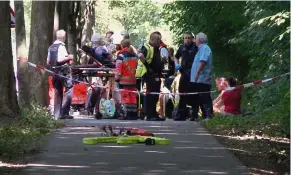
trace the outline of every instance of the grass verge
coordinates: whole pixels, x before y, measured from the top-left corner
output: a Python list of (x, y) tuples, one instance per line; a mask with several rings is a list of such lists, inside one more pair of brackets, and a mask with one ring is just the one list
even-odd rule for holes
[[(6, 162), (21, 162), (25, 156), (25, 155), (36, 152), (40, 149), (44, 141), (45, 136), (49, 134), (52, 131), (62, 126), (63, 126), (63, 122), (54, 120), (44, 107), (43, 108), (33, 105), (30, 107), (22, 108), (20, 114), (19, 118), (13, 122), (9, 122), (9, 124), (2, 124), (0, 130), (0, 155), (1, 161)], [(9, 173), (9, 168), (0, 167), (0, 171), (6, 174), (5, 172)]]
[(204, 127), (211, 133), (216, 136), (219, 141), (223, 144), (241, 160), (249, 169), (251, 174), (282, 174), (289, 173), (290, 169), (289, 160), (290, 162), (290, 131), (284, 122), (279, 120), (268, 120), (268, 118), (253, 116), (244, 117), (242, 116), (227, 116), (217, 115), (212, 120), (203, 122)]

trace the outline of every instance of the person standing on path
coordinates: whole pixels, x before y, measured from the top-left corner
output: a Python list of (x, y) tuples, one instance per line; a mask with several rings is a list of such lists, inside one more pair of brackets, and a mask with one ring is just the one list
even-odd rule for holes
[(201, 103), (205, 111), (205, 119), (208, 120), (212, 118), (213, 112), (213, 108), (211, 96), (210, 92), (211, 88), (212, 72), (212, 52), (210, 48), (207, 44), (208, 38), (207, 40), (207, 35), (203, 33), (199, 33), (196, 37), (196, 44), (198, 47), (198, 51), (193, 62), (191, 70), (191, 76), (190, 80), (191, 82), (190, 86), (192, 92), (208, 92), (210, 93), (202, 93), (191, 96), (192, 98), (193, 107), (192, 116), (191, 120), (197, 120), (198, 118), (199, 103)]
[[(180, 71), (181, 75), (179, 83), (179, 93), (186, 93), (190, 91), (189, 87), (190, 85), (190, 79), (191, 67), (194, 60), (194, 58), (197, 52), (197, 47), (195, 43), (193, 42), (195, 38), (194, 34), (190, 32), (186, 32), (184, 35), (184, 44), (180, 46), (175, 56), (175, 59), (176, 67), (180, 67), (180, 64), (178, 64), (178, 60), (182, 57)], [(191, 99), (186, 95), (181, 95), (180, 98), (179, 102), (177, 115), (173, 117), (173, 120), (178, 121), (182, 121), (186, 120), (187, 115), (187, 110), (186, 105), (190, 103)]]
[[(69, 115), (69, 113), (72, 97), (72, 87), (73, 87), (72, 83), (68, 80), (63, 78), (56, 75), (53, 75), (53, 80), (52, 78), (53, 85), (55, 89), (54, 115), (56, 119), (73, 119), (73, 117)], [(47, 65), (51, 67), (57, 66), (61, 66), (68, 63), (72, 63), (73, 59), (73, 55), (68, 55), (68, 53), (64, 43), (66, 39), (66, 33), (64, 30), (60, 30), (56, 32), (56, 34), (57, 40), (49, 47), (48, 52), (47, 61)], [(65, 68), (52, 68), (55, 73), (66, 76), (69, 74), (63, 69)], [(62, 103), (63, 99), (63, 94), (64, 86), (66, 86), (66, 90), (64, 103)]]
[[(163, 66), (161, 59), (161, 56), (159, 48), (161, 43), (161, 36), (159, 32), (154, 32), (150, 35), (150, 39), (149, 43), (147, 43), (140, 49), (140, 53), (138, 55), (139, 61), (138, 59), (138, 64), (136, 72), (136, 76), (137, 78), (141, 78), (145, 79), (147, 92), (152, 93), (150, 92), (155, 92), (159, 93), (160, 91)], [(158, 113), (156, 110), (156, 108), (159, 96), (155, 94), (146, 94), (146, 112), (147, 120), (150, 121), (164, 121), (165, 119), (159, 117)]]
[(122, 114), (119, 118), (119, 119), (124, 120), (137, 120), (138, 118), (137, 107), (137, 97), (136, 93), (131, 91), (136, 91), (136, 78), (135, 78), (137, 62), (137, 54), (131, 46), (129, 39), (123, 39), (121, 42), (121, 46), (122, 50), (119, 51), (117, 55), (116, 68), (115, 80), (119, 85), (120, 89), (122, 89), (125, 91), (121, 91)]

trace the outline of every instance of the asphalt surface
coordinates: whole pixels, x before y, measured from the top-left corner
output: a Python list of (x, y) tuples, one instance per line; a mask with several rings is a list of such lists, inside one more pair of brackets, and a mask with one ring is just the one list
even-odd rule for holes
[[(202, 127), (199, 123), (187, 121), (183, 122), (176, 122), (169, 120), (162, 122), (136, 121), (100, 120), (80, 118), (66, 121), (67, 127), (58, 130), (50, 136), (47, 143), (42, 152), (31, 157), (30, 161), (26, 168), (17, 173), (17, 175), (99, 175), (107, 174), (124, 175), (135, 175), (139, 174), (144, 175), (163, 175), (192, 174), (198, 175), (207, 174), (229, 174), (233, 175), (248, 174), (247, 168), (232, 154)], [(96, 136), (100, 135), (100, 128), (90, 126), (99, 126), (106, 124), (117, 126), (139, 127), (154, 132), (155, 136), (164, 137), (171, 139), (171, 145), (163, 145), (147, 146), (143, 144), (125, 145), (112, 144), (84, 145), (81, 140), (85, 137)]]

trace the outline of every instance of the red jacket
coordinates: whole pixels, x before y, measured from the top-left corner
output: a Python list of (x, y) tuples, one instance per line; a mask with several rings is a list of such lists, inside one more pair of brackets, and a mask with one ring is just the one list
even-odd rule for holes
[(119, 51), (117, 55), (116, 66), (116, 79), (119, 79), (119, 83), (122, 85), (135, 85), (136, 83), (136, 76), (135, 78), (137, 63), (137, 55), (131, 47), (126, 47)]

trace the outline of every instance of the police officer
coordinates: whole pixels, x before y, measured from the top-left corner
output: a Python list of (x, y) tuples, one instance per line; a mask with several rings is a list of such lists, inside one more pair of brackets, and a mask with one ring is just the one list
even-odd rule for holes
[[(61, 77), (56, 75), (53, 75), (53, 84), (55, 91), (54, 113), (55, 118), (60, 119), (73, 119), (73, 117), (69, 115), (69, 113), (72, 97), (72, 82)], [(50, 46), (48, 50), (47, 63), (48, 66), (52, 67), (56, 66), (57, 68), (53, 68), (54, 72), (58, 74), (64, 75), (68, 75), (69, 74), (65, 74), (65, 70), (63, 68), (59, 68), (58, 66), (61, 66), (67, 63), (72, 63), (73, 57), (72, 55), (68, 55), (65, 45), (66, 36), (66, 32), (64, 30), (60, 30), (56, 32), (56, 36), (57, 40)], [(66, 86), (66, 90), (64, 102), (62, 105), (63, 97), (63, 90), (65, 85)]]
[[(159, 32), (153, 32), (150, 36), (150, 41), (143, 46), (140, 50), (138, 57), (139, 58), (136, 73), (136, 77), (138, 78), (142, 77), (145, 80), (146, 84), (146, 88), (147, 92), (160, 92), (161, 82), (162, 72), (163, 68), (163, 64), (162, 64), (160, 51), (159, 49), (161, 41), (161, 37)], [(164, 121), (165, 119), (159, 117), (157, 110), (156, 112), (156, 107), (158, 100), (159, 95), (153, 94), (146, 94), (146, 112), (147, 120), (150, 121)]]
[[(179, 93), (185, 93), (190, 92), (189, 85), (190, 87), (190, 80), (191, 68), (196, 54), (198, 49), (194, 41), (195, 35), (190, 32), (186, 32), (184, 35), (184, 44), (180, 46), (175, 56), (175, 60), (176, 64), (177, 67), (181, 67), (180, 70), (181, 75), (179, 83)], [(187, 112), (187, 110), (186, 105), (191, 103), (191, 99), (186, 95), (181, 95), (180, 98), (177, 115), (173, 117), (173, 120), (179, 121), (182, 120), (186, 120)], [(182, 56), (181, 65), (178, 64), (178, 61)]]

